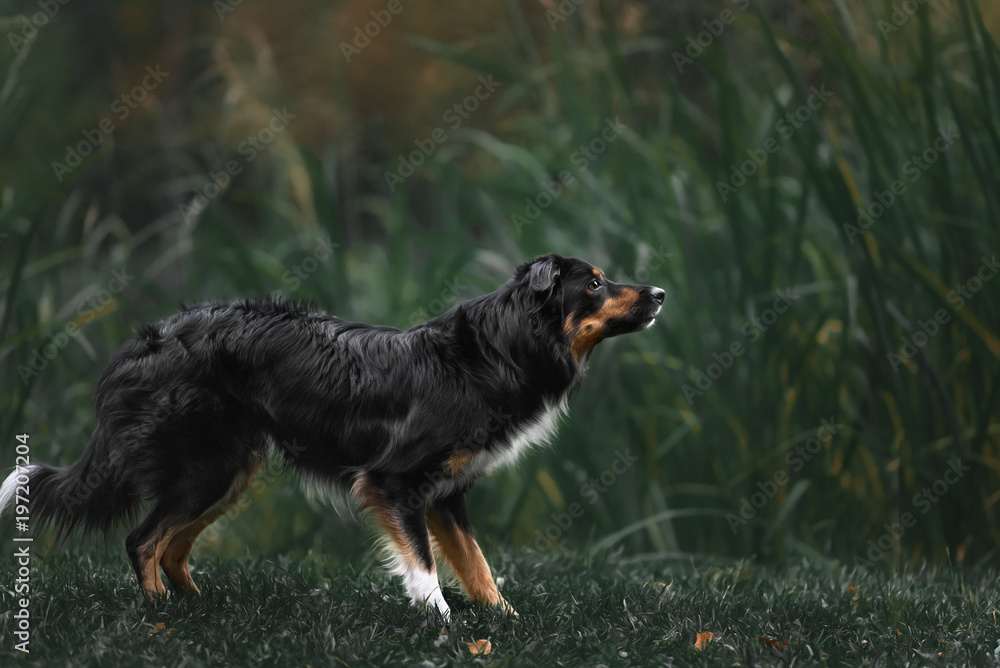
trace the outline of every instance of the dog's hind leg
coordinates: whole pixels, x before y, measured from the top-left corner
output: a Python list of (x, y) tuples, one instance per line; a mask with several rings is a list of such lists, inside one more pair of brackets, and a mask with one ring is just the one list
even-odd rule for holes
[(142, 589), (151, 597), (165, 594), (166, 590), (161, 580), (159, 570), (161, 564), (171, 580), (187, 591), (194, 584), (187, 569), (187, 557), (197, 535), (224, 511), (247, 488), (261, 460), (255, 459), (236, 474), (214, 471), (210, 479), (195, 480), (189, 479), (181, 486), (174, 484), (169, 487), (169, 493), (159, 495), (150, 513), (126, 539), (126, 549)]
[(435, 547), (455, 572), (472, 601), (499, 606), (512, 613), (517, 614), (501, 595), (492, 576), (490, 568), (473, 534), (464, 499), (464, 492), (459, 492), (448, 497), (433, 501), (428, 509), (427, 524)]
[(141, 587), (149, 597), (154, 597), (166, 594), (166, 590), (161, 580), (158, 567), (159, 561), (171, 539), (182, 527), (184, 522), (172, 514), (169, 505), (158, 504), (135, 530), (126, 538), (126, 549)]
[(180, 529), (170, 540), (160, 559), (160, 566), (173, 583), (186, 593), (192, 595), (200, 595), (200, 590), (192, 579), (188, 566), (188, 560), (194, 544), (200, 533), (226, 512), (228, 508), (246, 492), (263, 462), (257, 458), (250, 467), (236, 476), (224, 496), (207, 509), (194, 521)]
[(187, 594), (197, 596), (201, 594), (190, 573), (188, 565), (188, 560), (194, 544), (200, 534), (226, 511), (228, 506), (210, 509), (198, 519), (178, 531), (168, 544), (160, 559), (160, 565), (165, 573), (173, 583)]
[(393, 572), (401, 576), (407, 593), (414, 605), (439, 612), (447, 622), (450, 618), (450, 609), (444, 599), (438, 579), (427, 527), (425, 506), (421, 504), (415, 507), (407, 502), (409, 488), (397, 480), (375, 483), (366, 475), (361, 475), (353, 486), (353, 493), (361, 499), (361, 508), (373, 514), (379, 526), (387, 536), (393, 560)]

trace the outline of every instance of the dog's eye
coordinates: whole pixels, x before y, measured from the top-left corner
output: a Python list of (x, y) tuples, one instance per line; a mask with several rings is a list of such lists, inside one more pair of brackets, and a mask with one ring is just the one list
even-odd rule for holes
[(594, 291), (598, 290), (602, 287), (600, 283), (597, 279), (593, 279), (590, 283), (588, 287), (589, 290)]

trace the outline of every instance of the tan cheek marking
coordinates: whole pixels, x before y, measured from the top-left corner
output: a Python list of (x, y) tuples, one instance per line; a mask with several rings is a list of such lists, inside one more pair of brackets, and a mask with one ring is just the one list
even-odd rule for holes
[(572, 339), (571, 346), (571, 352), (575, 360), (585, 353), (592, 349), (601, 340), (603, 325), (593, 321), (593, 318), (588, 318), (581, 323), (578, 334)]
[(571, 352), (575, 360), (590, 350), (603, 339), (604, 327), (609, 320), (624, 317), (639, 298), (639, 292), (631, 288), (624, 288), (619, 296), (607, 300), (595, 314), (584, 319), (578, 324), (573, 323), (572, 316), (568, 316), (563, 329), (571, 339)]
[(598, 313), (598, 315), (604, 314), (604, 321), (616, 318), (625, 317), (635, 303), (639, 300), (640, 296), (639, 292), (631, 288), (624, 288), (619, 296), (606, 302)]

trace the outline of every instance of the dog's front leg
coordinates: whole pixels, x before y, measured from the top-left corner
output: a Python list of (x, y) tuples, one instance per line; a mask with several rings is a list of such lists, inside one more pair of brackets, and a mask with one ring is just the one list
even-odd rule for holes
[(427, 525), (434, 540), (435, 546), (458, 576), (471, 600), (497, 606), (513, 614), (517, 614), (501, 595), (493, 579), (490, 568), (478, 544), (473, 535), (464, 498), (464, 492), (458, 492), (448, 497), (433, 501), (428, 509)]
[(393, 572), (401, 576), (407, 593), (414, 605), (438, 611), (446, 621), (450, 621), (450, 609), (442, 594), (430, 545), (425, 509), (423, 505), (415, 506), (408, 502), (405, 495), (395, 491), (399, 484), (391, 484), (387, 481), (377, 486), (366, 476), (354, 485), (354, 493), (361, 497), (363, 509), (372, 512), (378, 524), (387, 536)]

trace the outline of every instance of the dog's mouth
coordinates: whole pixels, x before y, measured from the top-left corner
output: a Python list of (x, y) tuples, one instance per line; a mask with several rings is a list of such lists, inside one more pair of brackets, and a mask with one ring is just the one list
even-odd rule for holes
[(647, 329), (653, 325), (656, 319), (656, 317), (662, 309), (662, 304), (657, 304), (655, 309), (649, 317), (648, 322), (644, 325), (643, 329)]
[(655, 323), (656, 317), (662, 308), (662, 305), (654, 302), (653, 304), (645, 305), (641, 308), (633, 308), (633, 312), (626, 318), (620, 320), (609, 322), (605, 332), (605, 337), (611, 337), (647, 329)]

